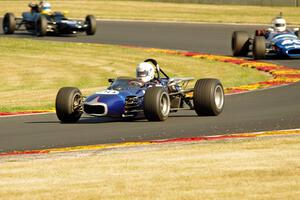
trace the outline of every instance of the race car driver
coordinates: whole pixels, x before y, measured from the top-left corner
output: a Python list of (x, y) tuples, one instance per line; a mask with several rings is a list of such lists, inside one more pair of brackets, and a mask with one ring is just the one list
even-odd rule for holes
[(41, 1), (40, 3), (41, 13), (47, 15), (51, 14), (52, 10), (51, 9), (51, 4), (49, 2), (45, 1)]
[(51, 14), (51, 4), (48, 2), (44, 1), (40, 1), (39, 4), (31, 2), (28, 6), (31, 8), (31, 12), (33, 13), (34, 12), (40, 13), (48, 15)]
[(288, 32), (286, 24), (286, 20), (280, 16), (281, 17), (276, 17), (276, 18), (272, 20), (272, 28), (271, 26), (268, 30), (268, 33), (267, 38), (271, 39), (275, 35), (279, 33), (283, 33), (285, 32), (289, 33)]
[(136, 77), (141, 83), (145, 85), (146, 84), (156, 84), (155, 77), (155, 69), (152, 63), (148, 62), (143, 62), (139, 64), (138, 64), (136, 68)]

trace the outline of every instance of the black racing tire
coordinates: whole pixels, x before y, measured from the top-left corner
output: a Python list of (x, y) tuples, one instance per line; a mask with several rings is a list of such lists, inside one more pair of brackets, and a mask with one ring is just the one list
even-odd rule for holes
[(4, 16), (2, 24), (2, 26), (4, 34), (13, 34), (16, 28), (16, 19), (13, 13), (6, 13)]
[(83, 113), (81, 109), (78, 109), (78, 104), (79, 106), (82, 100), (82, 94), (78, 88), (70, 87), (62, 87), (58, 92), (56, 97), (56, 101), (55, 105), (56, 109), (56, 114), (59, 120), (64, 123), (74, 123), (78, 121)]
[(256, 59), (264, 59), (266, 56), (266, 44), (265, 37), (263, 36), (257, 36), (254, 38), (253, 45), (253, 58)]
[(197, 80), (196, 85), (195, 83), (194, 90), (193, 99), (195, 112), (196, 112), (198, 116), (216, 116), (220, 114), (223, 110), (225, 102), (225, 98), (224, 91), (223, 87), (221, 83), (218, 79), (206, 78), (208, 79), (201, 79)]
[(163, 121), (167, 119), (170, 112), (170, 99), (168, 93), (161, 87), (151, 87), (146, 90), (144, 97), (144, 114), (146, 118), (150, 121)]
[(250, 42), (249, 41), (249, 36), (247, 32), (241, 31), (234, 31), (232, 35), (231, 47), (232, 49), (233, 56), (247, 56), (249, 51)]
[(97, 25), (95, 17), (92, 15), (87, 15), (85, 19), (85, 23), (88, 25), (86, 30), (86, 34), (89, 35), (94, 35), (96, 32)]
[(46, 35), (47, 33), (48, 20), (47, 19), (45, 15), (40, 15), (36, 21), (35, 26), (35, 31), (37, 36), (41, 37)]

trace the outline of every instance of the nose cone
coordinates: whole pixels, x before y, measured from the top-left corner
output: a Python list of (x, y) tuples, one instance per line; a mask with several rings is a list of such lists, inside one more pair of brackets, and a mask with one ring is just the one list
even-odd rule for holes
[(282, 53), (290, 57), (300, 57), (300, 40), (281, 40), (283, 41), (278, 41), (276, 44), (280, 49)]
[(125, 107), (125, 98), (118, 94), (96, 94), (89, 96), (86, 100), (85, 104), (94, 105), (102, 105), (104, 104), (107, 108), (107, 116), (120, 116), (124, 113)]

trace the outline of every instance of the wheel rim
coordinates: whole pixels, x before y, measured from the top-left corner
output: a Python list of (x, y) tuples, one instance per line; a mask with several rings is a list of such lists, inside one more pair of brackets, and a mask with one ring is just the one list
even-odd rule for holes
[(222, 109), (224, 102), (224, 94), (223, 89), (219, 84), (215, 89), (214, 95), (215, 97), (215, 104), (218, 110), (219, 108), (219, 110)]
[(73, 107), (72, 108), (73, 112), (78, 111), (80, 109), (82, 102), (81, 95), (78, 93), (74, 95), (73, 102)]
[(160, 106), (161, 112), (163, 116), (167, 116), (169, 113), (170, 108), (169, 107), (169, 103), (167, 94), (164, 93), (161, 97), (160, 102)]

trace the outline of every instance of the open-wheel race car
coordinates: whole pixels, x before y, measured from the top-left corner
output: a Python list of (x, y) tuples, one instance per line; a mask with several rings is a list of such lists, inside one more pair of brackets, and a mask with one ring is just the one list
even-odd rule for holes
[(233, 56), (248, 56), (248, 52), (252, 52), (253, 58), (256, 59), (263, 59), (268, 56), (270, 57), (274, 56), (278, 57), (295, 58), (300, 58), (300, 47), (299, 28), (287, 29), (285, 19), (278, 17), (273, 20), (274, 24), (272, 28), (257, 30), (255, 31), (255, 35), (251, 38), (248, 33), (244, 31), (234, 31), (232, 35), (231, 45), (233, 54)]
[(100, 117), (106, 116), (111, 117), (117, 117), (134, 118), (141, 112), (150, 121), (163, 121), (167, 119), (170, 112), (174, 112), (182, 110), (195, 110), (198, 116), (217, 116), (222, 112), (225, 99), (223, 87), (219, 80), (210, 78), (198, 80), (193, 88), (188, 88), (188, 83), (194, 78), (171, 78), (162, 70), (154, 59), (148, 59), (143, 62), (148, 62), (155, 66), (155, 77), (152, 81), (145, 83), (135, 78), (125, 77), (121, 77), (114, 79), (109, 79), (110, 85), (106, 90), (97, 92), (85, 98), (77, 87), (64, 87), (59, 90), (56, 99), (56, 113), (59, 120), (64, 123), (74, 123), (78, 121), (83, 113), (93, 116)]
[(85, 20), (72, 20), (67, 18), (64, 13), (60, 12), (45, 12), (41, 11), (38, 5), (34, 4), (35, 5), (30, 5), (31, 11), (22, 13), (22, 17), (18, 18), (12, 13), (6, 13), (4, 16), (2, 25), (4, 34), (12, 34), (16, 31), (22, 31), (26, 30), (38, 36), (44, 36), (48, 33), (57, 34), (55, 35), (62, 34), (74, 34), (78, 32), (84, 32), (88, 35), (94, 35), (96, 31), (96, 18), (92, 15), (87, 15)]

